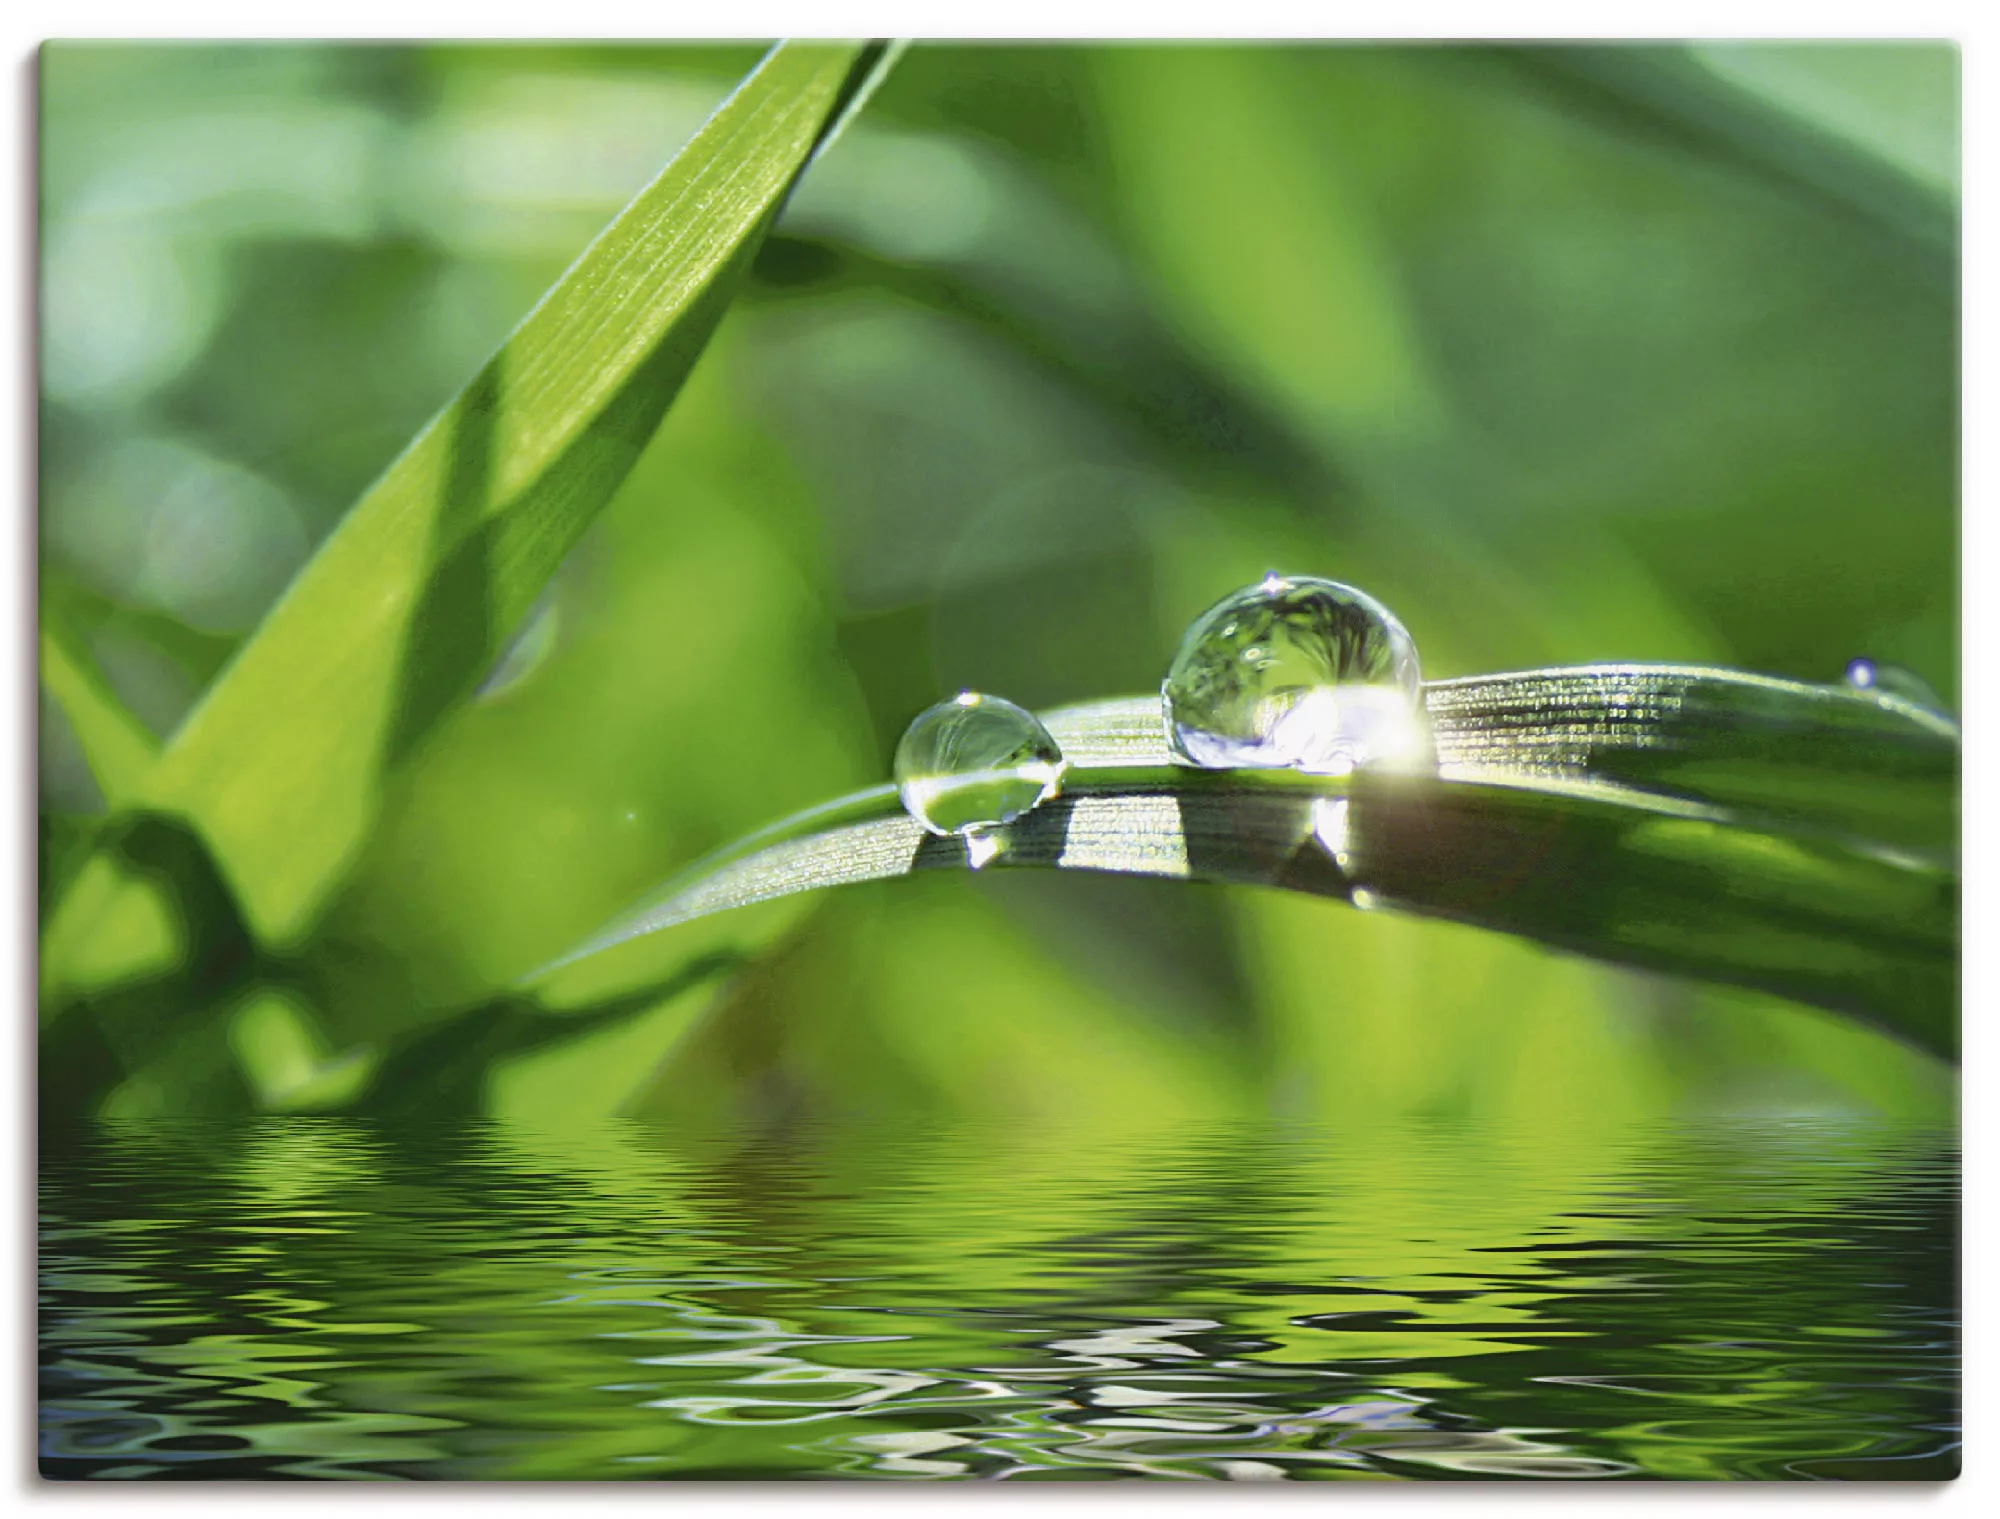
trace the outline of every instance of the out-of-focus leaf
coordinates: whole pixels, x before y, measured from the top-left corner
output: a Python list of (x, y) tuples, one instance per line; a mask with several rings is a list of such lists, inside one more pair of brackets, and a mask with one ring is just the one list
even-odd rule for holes
[[(646, 187), (552, 288), (494, 358), (360, 500), (172, 740), (141, 789), (146, 806), (187, 816), (205, 833), (259, 939), (280, 944), (297, 940), (368, 834), (384, 774), (477, 684), (568, 549), (628, 472), (718, 321), (742, 272), (798, 175), (886, 65), (881, 45), (788, 45), (775, 50), (655, 181)], [(111, 878), (109, 861), (77, 881), (74, 912), (59, 912), (43, 957), (59, 983), (71, 953), (105, 936), (131, 892)]]
[(137, 1103), (125, 1112), (364, 1110), (377, 1113), (433, 1115), (476, 1108), (490, 1064), (611, 1031), (700, 989), (739, 966), (743, 957), (735, 948), (683, 955), (675, 970), (614, 992), (556, 1006), (536, 996), (502, 995), (385, 1036), (375, 1031), (331, 1049), (313, 1003), (326, 986), (324, 963), (260, 946), (248, 933), (230, 891), (197, 836), (178, 819), (138, 813), (113, 819), (99, 830), (127, 873), (158, 884), (172, 914), (164, 929), (181, 951), (172, 971), (110, 987), (72, 1004), (72, 1014), (44, 1028), (40, 1042), (42, 1094), (50, 1112), (118, 1112), (121, 1090)]
[(255, 989), (236, 1006), (229, 1020), (226, 1037), (244, 1075), (248, 1089), (259, 1111), (289, 1113), (341, 1108), (366, 1086), (374, 1066), (374, 1052), (365, 1046), (330, 1054), (311, 1010), (283, 988), (268, 986)]
[(87, 658), (45, 625), (40, 630), (40, 676), (43, 686), (53, 695), (74, 730), (91, 773), (108, 806), (114, 810), (139, 796), (144, 779), (159, 754), (158, 740), (117, 698)]
[(767, 300), (810, 298), (859, 289), (878, 289), (962, 320), (998, 335), (1050, 374), (1105, 405), (1110, 413), (1133, 421), (1153, 443), (1197, 469), (1228, 468), (1276, 482), (1311, 500), (1345, 487), (1331, 463), (1260, 401), (1173, 334), (1132, 290), (1120, 289), (1118, 299), (1080, 301), (1071, 293), (1026, 280), (982, 249), (929, 263), (893, 258), (858, 243), (782, 232), (768, 241), (755, 264), (753, 291)]
[(1954, 197), (1889, 161), (1737, 86), (1681, 47), (1509, 47), (1503, 55), (1533, 71), (1564, 99), (1636, 133), (1651, 136), (1761, 176), (1848, 219), (1859, 228), (1892, 244), (1911, 264), (1942, 284), (1956, 285), (1958, 218)]
[(484, 1086), (494, 1063), (619, 1027), (739, 968), (741, 957), (726, 952), (696, 957), (667, 980), (581, 1007), (555, 1010), (527, 997), (499, 997), (396, 1041), (384, 1056), (374, 1078), (354, 1106), (370, 1113), (407, 1116), (468, 1116), (479, 1111)]
[(1766, 990), (1874, 1023), (1931, 1052), (1951, 1057), (1957, 1050), (1958, 871), (1955, 838), (1960, 739), (1949, 718), (1906, 702), (1719, 670), (1662, 666), (1604, 666), (1479, 677), (1427, 687), (1440, 766), (1435, 777), (1373, 772), (1335, 780), (1268, 771), (1200, 771), (1170, 763), (1154, 698), (1134, 698), (1053, 711), (1044, 719), (1073, 764), (1062, 797), (990, 836), (978, 860), (964, 839), (930, 836), (903, 812), (894, 787), (877, 787), (792, 818), (695, 867), (561, 962), (706, 914), (799, 891), (938, 868), (1035, 867), (1108, 871), (1273, 886), (1455, 919), (1613, 961)]
[(1956, 194), (1959, 182), (1960, 72), (1958, 48), (1946, 41), (1918, 41), (1882, 46), (1857, 46), (1848, 42), (1766, 42), (1710, 41), (1691, 45), (1692, 58), (1712, 73), (1818, 129), (1848, 141), (1946, 195)]

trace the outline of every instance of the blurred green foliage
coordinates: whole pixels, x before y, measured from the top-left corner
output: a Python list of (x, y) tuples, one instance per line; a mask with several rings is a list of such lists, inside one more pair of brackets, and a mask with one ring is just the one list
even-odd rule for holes
[[(377, 822), (335, 899), (281, 957), (256, 942), (195, 841), (155, 825), (119, 846), (177, 885), (171, 920), (153, 924), (198, 970), (185, 1006), (71, 1009), (43, 1034), (45, 1113), (464, 1108), (549, 1121), (606, 1115), (769, 1118), (853, 1112), (1606, 1116), (1663, 1112), (1949, 1112), (1956, 1090), (1945, 1069), (1875, 1035), (1773, 1000), (1614, 971), (1496, 936), (1251, 891), (1104, 878), (934, 879), (893, 883), (668, 934), (560, 1015), (495, 990), (573, 943), (678, 866), (785, 812), (880, 779), (907, 716), (964, 685), (1036, 705), (1151, 688), (1182, 625), (1218, 594), (1275, 567), (1357, 581), (1398, 611), (1433, 675), (1611, 659), (1710, 661), (1828, 681), (1857, 653), (1905, 665), (1957, 700), (1956, 55), (1943, 45), (1840, 48), (916, 47), (804, 183), (662, 429), (532, 613), (517, 651), (391, 771)], [(84, 690), (101, 681), (161, 736), (179, 723), (314, 545), (756, 59), (749, 48), (53, 45), (43, 52), (42, 603)], [(86, 730), (45, 705), (42, 770), (44, 908), (105, 823)]]

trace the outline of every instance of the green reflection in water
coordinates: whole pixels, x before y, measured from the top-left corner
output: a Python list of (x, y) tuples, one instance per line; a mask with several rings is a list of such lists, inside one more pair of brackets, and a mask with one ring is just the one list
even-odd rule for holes
[(423, 1131), (327, 1118), (235, 1123), (110, 1123), (44, 1140), (42, 1471), (52, 1476), (577, 1478), (843, 1476), (895, 1479), (1144, 1477), (1234, 1479), (1539, 1477), (1942, 1478), (1957, 1471), (1957, 1174), (1954, 1138), (1941, 1130), (1823, 1120), (1619, 1128), (1590, 1139), (1441, 1120), (1353, 1130), (1249, 1123), (1146, 1133), (950, 1122), (694, 1136), (629, 1124), (554, 1135), (499, 1124)]

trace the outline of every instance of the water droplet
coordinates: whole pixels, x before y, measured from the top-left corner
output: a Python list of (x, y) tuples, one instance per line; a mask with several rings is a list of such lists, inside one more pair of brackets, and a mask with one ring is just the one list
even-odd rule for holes
[(1931, 686), (1913, 672), (1896, 665), (1878, 662), (1862, 657), (1849, 662), (1845, 672), (1845, 684), (1856, 693), (1896, 697), (1938, 711), (1945, 710), (1942, 700)]
[(556, 595), (556, 582), (551, 581), (532, 605), (519, 630), (502, 651), (474, 694), (476, 701), (490, 701), (514, 690), (545, 663), (558, 641), (561, 611)]
[(1359, 590), (1332, 580), (1274, 574), (1215, 603), (1185, 633), (1161, 690), (1168, 740), (1181, 757), (1204, 768), (1291, 768), (1315, 774), (1345, 774), (1365, 764), (1427, 764), (1431, 751), (1414, 640), (1389, 610)]
[(964, 691), (958, 697), (925, 710), (911, 722), (895, 752), (894, 773), (906, 810), (932, 834), (967, 835), (1012, 821), (1058, 793), (1066, 764), (1055, 740), (1032, 713), (1002, 698)]

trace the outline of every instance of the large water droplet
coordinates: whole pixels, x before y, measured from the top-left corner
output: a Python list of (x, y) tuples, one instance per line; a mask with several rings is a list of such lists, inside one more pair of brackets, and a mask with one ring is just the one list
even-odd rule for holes
[(1034, 715), (1006, 699), (964, 691), (958, 697), (925, 710), (912, 720), (894, 756), (894, 773), (906, 810), (929, 831), (939, 835), (968, 835), (1012, 821), (1058, 793), (1066, 764), (1056, 742)]
[(1416, 647), (1401, 623), (1380, 602), (1350, 586), (1324, 579), (1272, 575), (1217, 602), (1195, 621), (1184, 636), (1162, 688), (1167, 737), (1176, 752), (1195, 765), (1210, 768), (1292, 768), (1315, 774), (1344, 774), (1365, 764), (1412, 765), (1427, 763), (1431, 752)]

